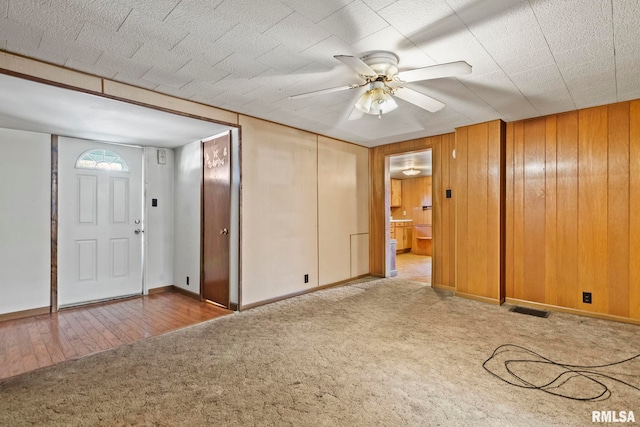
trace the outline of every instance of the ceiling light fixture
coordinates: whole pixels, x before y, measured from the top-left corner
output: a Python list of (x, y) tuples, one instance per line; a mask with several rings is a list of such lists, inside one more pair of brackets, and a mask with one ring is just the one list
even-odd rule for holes
[(421, 172), (420, 170), (414, 169), (413, 167), (409, 169), (407, 169), (402, 171), (403, 174), (409, 176), (414, 176), (420, 174)]
[(364, 93), (358, 100), (354, 106), (360, 111), (367, 114), (378, 115), (379, 119), (384, 114), (394, 110), (397, 108), (397, 104), (385, 87), (384, 83), (381, 81), (375, 81), (371, 83), (371, 89)]
[(398, 66), (399, 58), (394, 52), (376, 50), (359, 57), (348, 55), (334, 55), (335, 59), (341, 62), (358, 75), (359, 80), (354, 83), (337, 87), (321, 89), (289, 96), (289, 100), (348, 90), (356, 89), (360, 94), (357, 102), (351, 110), (347, 120), (358, 120), (366, 114), (377, 115), (380, 120), (382, 115), (392, 111), (398, 107), (393, 98), (397, 97), (424, 110), (434, 113), (441, 110), (445, 104), (420, 92), (404, 86), (407, 83), (457, 76), (471, 73), (472, 67), (464, 61), (460, 61), (417, 68), (400, 72)]

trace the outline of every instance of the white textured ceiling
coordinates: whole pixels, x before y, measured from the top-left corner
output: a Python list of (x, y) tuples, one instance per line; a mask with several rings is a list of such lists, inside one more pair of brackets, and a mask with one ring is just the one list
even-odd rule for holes
[[(407, 179), (432, 175), (432, 150), (430, 149), (420, 151), (411, 153), (407, 153), (389, 156), (389, 163), (390, 177), (394, 179)], [(410, 176), (404, 175), (402, 171), (408, 169), (415, 169), (420, 171), (420, 175)]]
[(0, 128), (7, 128), (110, 142), (173, 148), (227, 131), (229, 127), (215, 123), (172, 114), (89, 94), (0, 74)]
[[(180, 0), (0, 0), (0, 49), (150, 89), (369, 146), (449, 132), (456, 127), (499, 118), (509, 121), (631, 99), (640, 98), (640, 2), (633, 0)], [(472, 74), (458, 78), (445, 78), (407, 85), (446, 103), (446, 108), (432, 115), (399, 99), (400, 108), (381, 118), (367, 115), (357, 122), (345, 120), (354, 100), (353, 90), (290, 101), (289, 95), (356, 82), (354, 73), (332, 57), (337, 54), (356, 55), (380, 48), (398, 53), (401, 70), (464, 59), (473, 66)]]

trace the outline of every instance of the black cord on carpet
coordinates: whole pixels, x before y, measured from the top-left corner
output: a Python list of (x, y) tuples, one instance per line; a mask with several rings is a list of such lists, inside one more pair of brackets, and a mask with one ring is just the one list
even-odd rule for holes
[[(520, 388), (539, 390), (552, 395), (579, 401), (596, 401), (607, 400), (611, 395), (611, 391), (602, 380), (610, 380), (640, 391), (640, 387), (634, 385), (613, 376), (613, 374), (594, 371), (594, 369), (603, 368), (619, 365), (636, 360), (640, 360), (640, 354), (617, 362), (590, 366), (572, 365), (558, 363), (522, 346), (511, 344), (505, 344), (496, 348), (488, 359), (482, 365), (485, 370), (502, 381)], [(512, 370), (519, 364), (540, 364), (551, 369), (562, 368), (562, 372), (550, 381), (540, 385), (533, 384), (532, 380), (528, 380), (517, 374)], [(560, 389), (573, 379), (584, 379), (590, 387), (577, 387), (586, 394), (583, 396)], [(498, 357), (506, 359), (502, 362), (502, 366), (506, 372), (499, 373), (495, 368), (501, 366)], [(519, 358), (513, 358), (505, 353), (517, 353)], [(487, 365), (497, 365), (493, 370)]]

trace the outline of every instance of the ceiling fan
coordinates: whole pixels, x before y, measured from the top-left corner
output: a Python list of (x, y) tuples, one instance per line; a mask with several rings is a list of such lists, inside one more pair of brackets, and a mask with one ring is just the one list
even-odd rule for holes
[(303, 98), (318, 95), (346, 90), (360, 88), (362, 92), (347, 120), (357, 120), (365, 114), (371, 114), (379, 117), (397, 108), (397, 104), (393, 98), (395, 96), (430, 112), (436, 112), (443, 108), (445, 104), (435, 99), (402, 85), (404, 84), (419, 81), (467, 74), (471, 73), (472, 68), (466, 61), (459, 61), (420, 68), (399, 72), (398, 65), (399, 59), (394, 53), (386, 51), (373, 51), (359, 58), (347, 55), (335, 55), (334, 58), (351, 68), (365, 81), (360, 83), (319, 90), (290, 96), (289, 99)]

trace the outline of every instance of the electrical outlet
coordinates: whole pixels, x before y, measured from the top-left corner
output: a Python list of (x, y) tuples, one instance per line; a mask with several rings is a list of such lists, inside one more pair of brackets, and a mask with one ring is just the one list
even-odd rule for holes
[(189, 286), (189, 282), (190, 282), (189, 276), (186, 276), (186, 285)]
[(591, 304), (592, 302), (592, 293), (590, 292), (583, 292), (582, 295), (582, 302), (587, 304)]
[(306, 274), (304, 276), (304, 283), (308, 283), (309, 281), (309, 276), (310, 275)]

